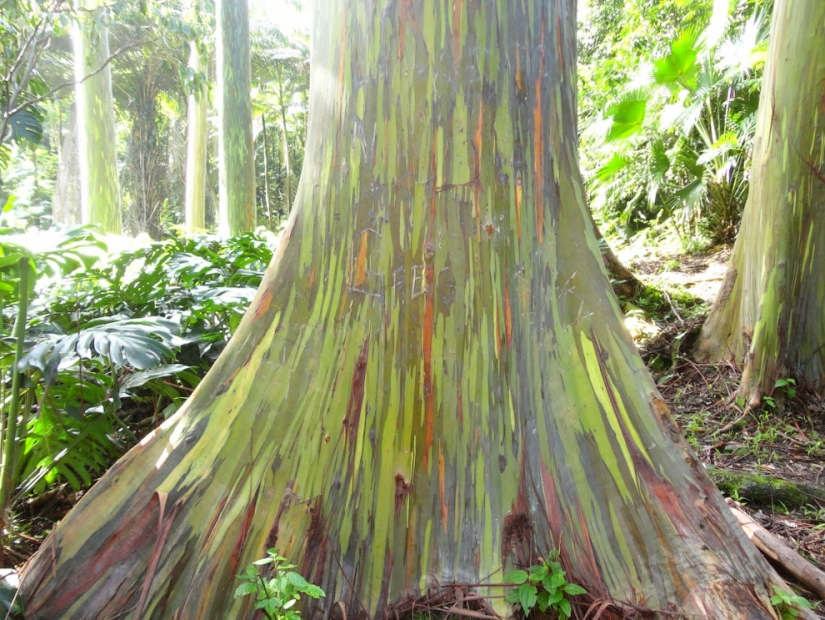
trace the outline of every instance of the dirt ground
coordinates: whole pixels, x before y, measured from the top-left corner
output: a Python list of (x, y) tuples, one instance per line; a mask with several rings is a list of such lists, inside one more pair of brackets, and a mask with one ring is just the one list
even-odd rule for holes
[[(722, 246), (703, 253), (690, 255), (681, 253), (678, 244), (668, 243), (652, 246), (638, 242), (614, 250), (617, 255), (644, 283), (662, 291), (672, 303), (672, 310), (654, 318), (642, 312), (631, 312), (628, 325), (664, 397), (687, 438), (714, 479), (731, 474), (736, 482), (745, 480), (744, 486), (719, 484), (725, 493), (744, 504), (744, 509), (759, 523), (820, 569), (825, 570), (825, 401), (798, 388), (792, 383), (777, 388), (772, 398), (757, 409), (745, 412), (744, 401), (735, 397), (740, 374), (736, 366), (724, 364), (699, 364), (692, 360), (689, 350), (724, 278), (731, 248)], [(791, 495), (755, 484), (751, 480), (788, 482), (801, 493)], [(791, 576), (779, 571), (801, 594), (825, 610), (817, 596), (801, 587)], [(698, 298), (693, 309), (681, 311), (677, 299)]]

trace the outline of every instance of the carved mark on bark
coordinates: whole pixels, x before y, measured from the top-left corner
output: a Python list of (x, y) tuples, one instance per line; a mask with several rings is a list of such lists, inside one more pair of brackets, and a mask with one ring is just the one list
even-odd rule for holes
[(396, 490), (395, 491), (395, 512), (398, 513), (407, 496), (409, 496), (412, 490), (412, 484), (406, 480), (404, 476), (400, 473), (397, 473), (395, 477)]

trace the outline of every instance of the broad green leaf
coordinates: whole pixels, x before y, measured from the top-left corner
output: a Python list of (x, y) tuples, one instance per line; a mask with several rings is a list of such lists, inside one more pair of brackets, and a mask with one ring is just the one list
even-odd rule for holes
[(518, 588), (519, 596), (519, 602), (526, 616), (530, 614), (529, 613), (535, 605), (537, 601), (537, 589), (533, 586), (525, 584)]
[(578, 595), (582, 595), (587, 593), (587, 590), (577, 584), (569, 583), (564, 586), (564, 590), (565, 594), (573, 596)]
[(654, 62), (653, 77), (657, 84), (673, 87), (680, 86), (686, 89), (691, 90), (696, 87), (700, 67), (697, 61), (699, 52), (697, 31), (688, 30), (681, 33), (670, 45), (670, 53)]
[(504, 576), (504, 583), (511, 583), (517, 585), (524, 584), (528, 579), (528, 574), (526, 571), (518, 569), (520, 570), (514, 570)]
[(244, 582), (239, 585), (235, 590), (234, 597), (237, 598), (251, 594), (256, 593), (257, 589), (255, 584), (251, 582)]
[(606, 137), (607, 143), (625, 139), (641, 131), (646, 115), (648, 100), (648, 95), (642, 91), (634, 91), (626, 94), (608, 108), (607, 115), (612, 122)]

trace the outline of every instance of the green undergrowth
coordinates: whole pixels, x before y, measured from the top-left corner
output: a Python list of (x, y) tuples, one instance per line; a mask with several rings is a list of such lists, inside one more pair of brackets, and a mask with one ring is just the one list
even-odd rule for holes
[[(252, 233), (224, 241), (214, 237), (174, 238), (124, 251), (85, 227), (40, 234), (35, 238), (0, 231), (0, 393), (4, 429), (11, 411), (18, 411), (21, 422), (9, 438), (14, 456), (5, 472), (9, 488), (0, 510), (9, 511), (25, 499), (42, 494), (63, 484), (76, 491), (87, 487), (131, 445), (174, 412), (183, 403), (223, 349), (256, 291), (274, 250), (267, 240)], [(12, 336), (22, 292), (27, 297), (22, 348)], [(26, 265), (31, 274), (23, 292), (21, 265)], [(47, 236), (49, 249), (34, 249)], [(15, 375), (21, 388), (12, 391)]]

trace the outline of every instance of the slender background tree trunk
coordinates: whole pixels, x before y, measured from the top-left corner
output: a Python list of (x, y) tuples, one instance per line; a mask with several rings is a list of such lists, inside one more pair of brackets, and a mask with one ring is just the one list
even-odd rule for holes
[(740, 392), (756, 405), (764, 394), (772, 391), (777, 378), (790, 375), (820, 390), (825, 386), (825, 195), (825, 15), (825, 2), (818, 0), (777, 0), (774, 10), (768, 62), (765, 69), (753, 155), (751, 189), (725, 281), (698, 342), (697, 358), (711, 360), (731, 359), (744, 365)]
[(697, 460), (688, 452), (622, 324), (588, 219), (576, 156), (575, 5), (573, 1), (317, 0), (306, 164), (293, 211), (276, 257), (236, 336), (184, 408), (107, 473), (49, 538), (22, 576), (30, 618), (100, 618), (127, 610), (141, 618), (252, 618), (250, 601), (229, 600), (238, 570), (274, 545), (327, 593), (312, 617), (340, 614), (339, 600), (349, 618), (392, 614), (392, 605), (450, 584), (474, 584), (501, 609), (501, 589), (488, 586), (512, 567), (531, 565), (557, 548), (570, 580), (583, 584), (593, 600), (612, 600), (618, 607), (717, 618), (774, 618), (769, 598), (773, 573), (742, 532)]
[[(206, 166), (207, 160), (207, 120), (208, 100), (206, 83), (203, 83), (198, 91), (189, 95), (187, 101), (187, 135), (185, 221), (186, 231), (189, 235), (206, 231), (205, 216)], [(196, 44), (190, 43), (189, 69), (196, 75), (202, 74), (204, 70), (200, 53)], [(192, 6), (194, 11), (201, 10), (201, 2), (194, 0)]]
[(77, 116), (80, 158), (80, 177), (82, 222), (100, 225), (105, 232), (119, 234), (121, 230), (121, 205), (117, 165), (116, 138), (110, 67), (99, 68), (109, 60), (108, 31), (101, 22), (98, 0), (75, 0), (75, 8), (82, 11), (81, 21), (76, 23), (73, 35), (76, 79), (79, 83), (76, 88)]
[(219, 120), (219, 233), (224, 236), (230, 236), (255, 229), (256, 224), (254, 162), (251, 96), (251, 66), (248, 9), (248, 0), (216, 0), (217, 20), (216, 45), (217, 67), (217, 101)]

